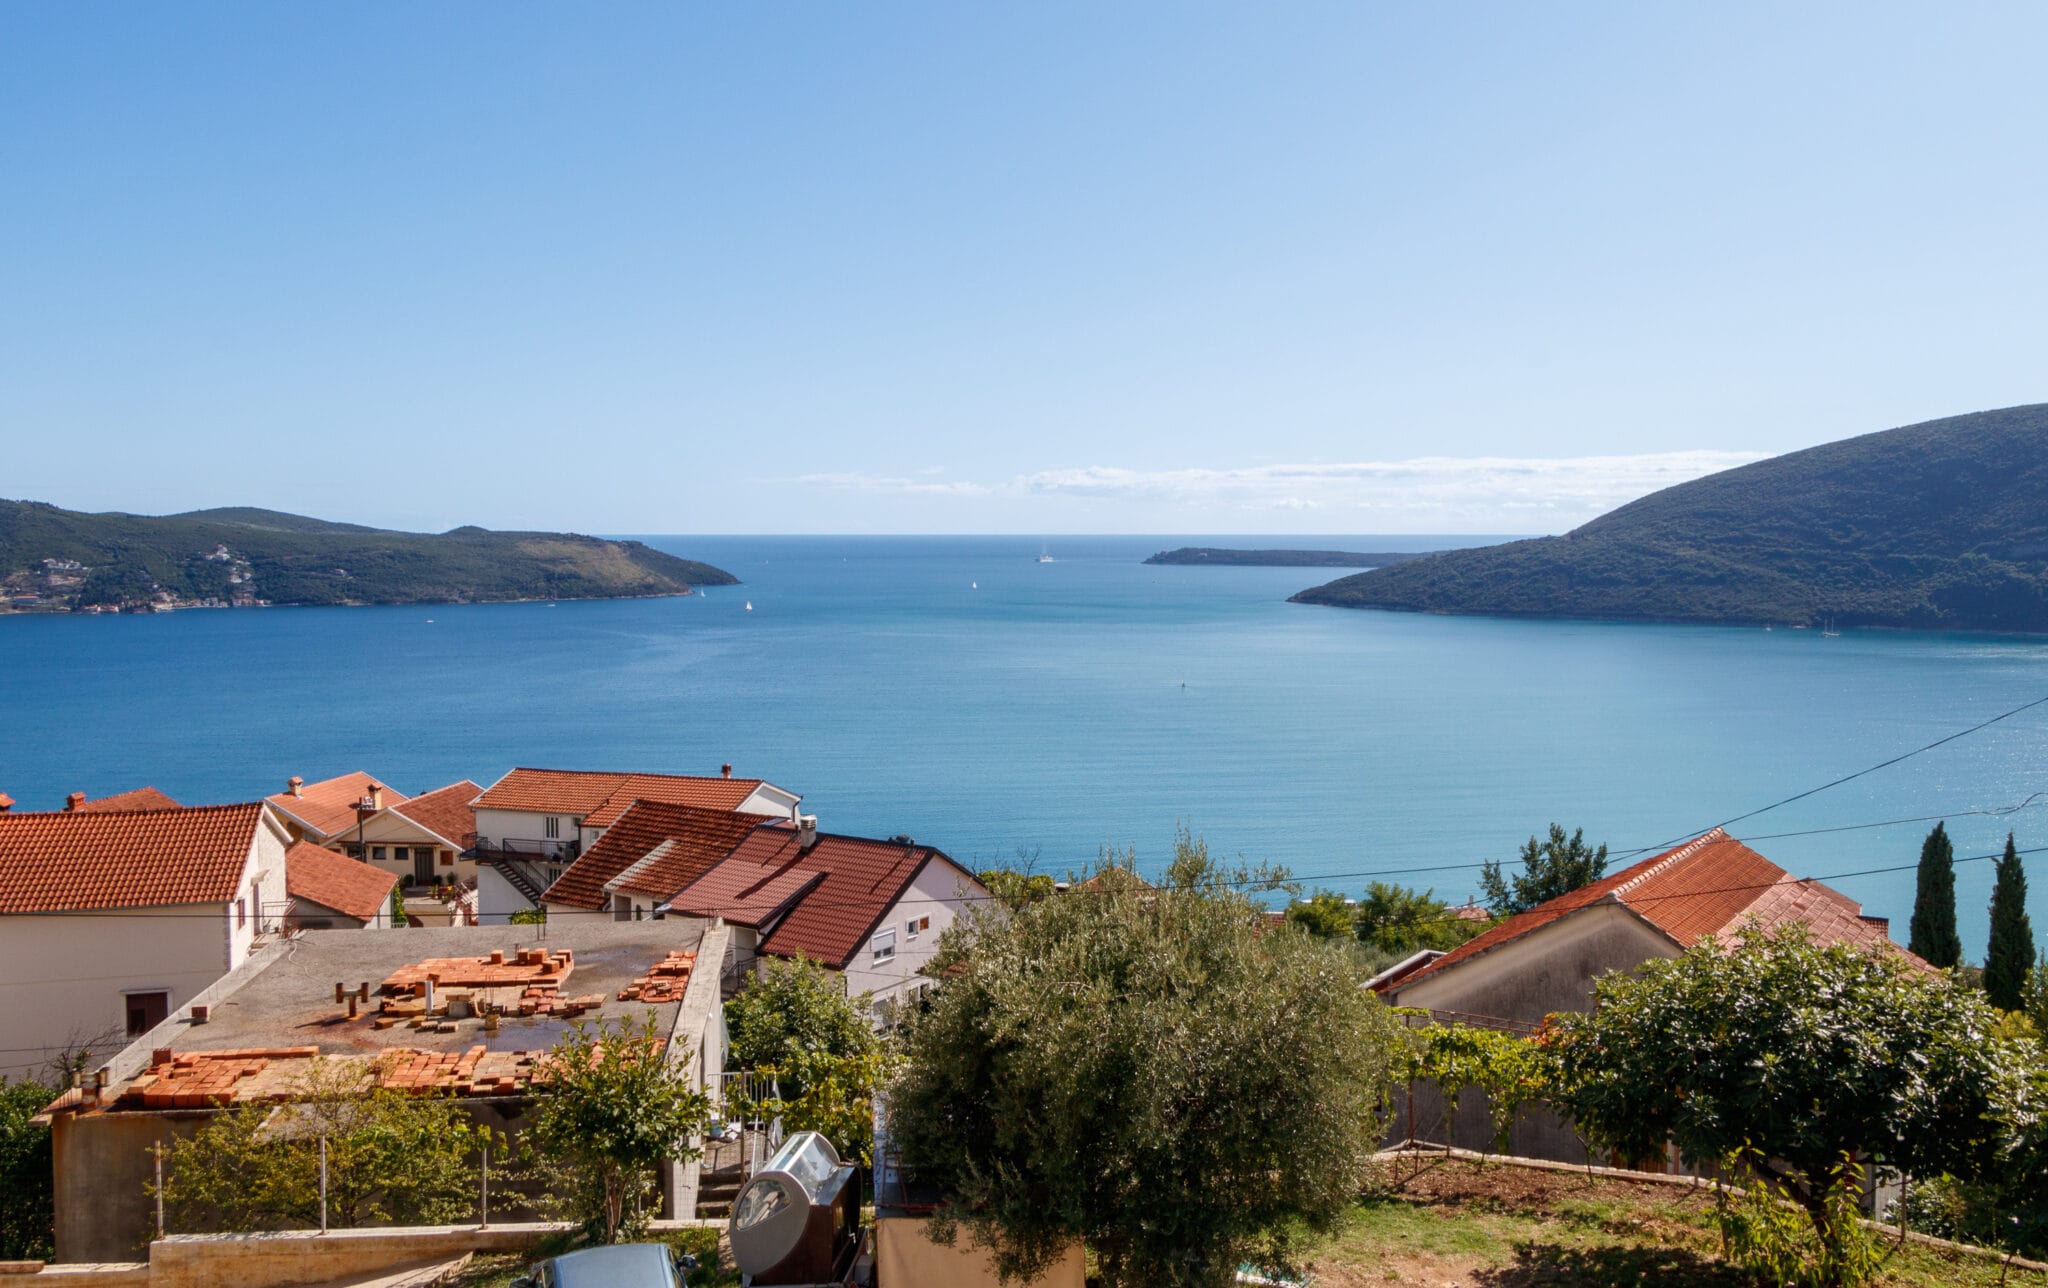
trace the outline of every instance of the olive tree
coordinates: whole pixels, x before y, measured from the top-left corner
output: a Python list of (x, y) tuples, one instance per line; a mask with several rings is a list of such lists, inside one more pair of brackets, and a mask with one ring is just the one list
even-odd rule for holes
[(536, 1114), (526, 1137), (559, 1184), (566, 1184), (569, 1207), (595, 1242), (613, 1243), (640, 1213), (642, 1203), (656, 1192), (660, 1166), (700, 1156), (690, 1141), (708, 1117), (709, 1100), (691, 1085), (686, 1062), (671, 1060), (650, 1014), (643, 1024), (578, 1022), (555, 1044), (536, 1079)]
[(1977, 991), (1921, 969), (1898, 954), (1813, 942), (1802, 925), (1744, 937), (1732, 950), (1710, 938), (1681, 955), (1598, 980), (1593, 1013), (1552, 1017), (1562, 1084), (1558, 1098), (1592, 1140), (1633, 1159), (1660, 1153), (1669, 1141), (1692, 1163), (1738, 1168), (1803, 1209), (1816, 1237), (1823, 1284), (1852, 1282), (1857, 1228), (1849, 1216), (1864, 1160), (1919, 1176), (1980, 1174), (1994, 1161), (2001, 1046), (1989, 1037), (1995, 1017)]
[(1095, 1252), (1105, 1285), (1224, 1285), (1247, 1256), (1285, 1265), (1301, 1234), (1332, 1227), (1358, 1193), (1383, 1130), (1386, 1096), (1405, 1045), (1390, 1013), (1359, 987), (1341, 948), (1310, 936), (1271, 928), (1261, 906), (1239, 889), (1253, 874), (1218, 870), (1200, 843), (1183, 833), (1174, 863), (1156, 888), (1120, 866), (1105, 867), (1088, 887), (1014, 909), (973, 912), (945, 936), (937, 964), (946, 980), (904, 1031), (905, 1065), (888, 1092), (888, 1124), (902, 1166), (945, 1198), (937, 1222), (943, 1238), (962, 1230), (990, 1248), (1004, 1275), (1035, 1274), (1081, 1239)]

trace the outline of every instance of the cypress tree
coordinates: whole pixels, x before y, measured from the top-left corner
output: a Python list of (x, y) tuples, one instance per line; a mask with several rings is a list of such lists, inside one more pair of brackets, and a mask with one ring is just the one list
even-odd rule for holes
[(1945, 830), (1945, 823), (1937, 823), (1924, 841), (1918, 865), (1916, 898), (1911, 918), (1909, 950), (1936, 967), (1953, 968), (1960, 963), (1961, 947), (1957, 926), (1954, 889), (1953, 849)]
[(2035, 964), (2035, 949), (2030, 921), (2026, 909), (2026, 877), (2011, 833), (2004, 854), (1998, 864), (1990, 906), (1990, 937), (1983, 982), (1988, 1001), (2003, 1010), (2020, 1010), (2024, 1004), (2029, 973)]

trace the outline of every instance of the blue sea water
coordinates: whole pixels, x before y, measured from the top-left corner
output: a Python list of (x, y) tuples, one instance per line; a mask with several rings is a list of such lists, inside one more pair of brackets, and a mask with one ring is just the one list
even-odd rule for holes
[[(1623, 851), (1675, 840), (2048, 694), (2048, 641), (1975, 636), (1742, 629), (1433, 617), (1287, 605), (1286, 595), (1327, 578), (1323, 570), (1143, 566), (1145, 554), (1179, 544), (1282, 544), (1274, 538), (651, 537), (651, 544), (731, 569), (746, 584), (679, 599), (510, 605), (200, 611), (146, 617), (0, 617), (0, 787), (30, 809), (153, 783), (188, 803), (245, 798), (360, 767), (410, 793), (466, 776), (486, 784), (514, 764), (715, 773), (721, 761), (801, 792), (828, 830), (918, 837), (973, 865), (1035, 854), (1040, 868), (1061, 872), (1114, 845), (1156, 865), (1184, 823), (1222, 854), (1282, 863), (1310, 882), (1354, 892), (1375, 874), (1465, 896), (1480, 860), (1506, 856), (1554, 819)], [(2021, 846), (2048, 845), (2048, 797), (2007, 817), (1969, 816), (2048, 789), (2048, 706), (1733, 828), (1795, 874), (1825, 877), (1906, 932), (1914, 874), (1836, 875), (1912, 864), (1928, 822), (1814, 833), (1884, 820), (1948, 814), (1959, 857), (1990, 853), (2013, 828)], [(1991, 864), (1957, 869), (1965, 948), (1982, 953)], [(1324, 548), (1421, 548), (1475, 540), (1359, 536), (1295, 541)], [(2048, 863), (2036, 858), (2032, 916), (2048, 931)]]

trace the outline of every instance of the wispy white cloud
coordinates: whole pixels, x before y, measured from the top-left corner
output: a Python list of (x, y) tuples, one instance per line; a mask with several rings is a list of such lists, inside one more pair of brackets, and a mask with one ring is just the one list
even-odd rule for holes
[(1350, 511), (1408, 523), (1487, 522), (1497, 530), (1553, 530), (1559, 523), (1576, 523), (1661, 488), (1764, 458), (1766, 452), (1695, 450), (1565, 458), (1427, 457), (1385, 461), (1271, 464), (1230, 468), (1133, 469), (1100, 465), (1048, 469), (990, 482), (932, 480), (860, 473), (811, 474), (797, 482), (840, 490), (917, 495), (1139, 501), (1180, 511)]

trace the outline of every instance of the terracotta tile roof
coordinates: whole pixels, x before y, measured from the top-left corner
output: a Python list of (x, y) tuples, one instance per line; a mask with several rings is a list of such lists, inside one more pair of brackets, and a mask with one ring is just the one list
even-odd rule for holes
[[(758, 816), (645, 800), (626, 809), (601, 837), (543, 895), (544, 902), (599, 911), (606, 906), (605, 886), (638, 865), (630, 880), (619, 888), (665, 900), (684, 888), (727, 855), (764, 820)], [(665, 846), (663, 853), (649, 861), (655, 851)]]
[[(980, 890), (973, 877), (940, 851), (927, 846), (821, 834), (801, 862), (822, 872), (826, 879), (797, 906), (762, 944), (763, 951), (785, 956), (803, 955), (843, 969), (920, 871), (933, 862), (950, 867), (969, 889)], [(796, 844), (794, 833), (764, 829), (762, 836), (774, 837), (790, 848)]]
[[(796, 862), (793, 855), (779, 852), (773, 847), (755, 847), (745, 843), (668, 901), (670, 907), (687, 914), (706, 917), (719, 916), (735, 924), (757, 928), (770, 923), (821, 880), (820, 872)], [(793, 851), (795, 833), (783, 832)], [(780, 829), (760, 829), (771, 833)]]
[[(774, 922), (760, 944), (761, 952), (792, 957), (800, 953), (836, 969), (844, 969), (918, 872), (935, 860), (955, 869), (964, 882), (975, 888), (973, 878), (940, 851), (910, 843), (820, 834), (808, 851), (801, 848), (796, 830), (766, 825), (755, 829), (730, 856), (671, 901), (675, 909), (695, 915), (717, 915), (747, 926)], [(773, 918), (777, 899), (789, 906), (779, 920)]]
[(608, 827), (637, 800), (651, 800), (717, 810), (734, 810), (762, 784), (762, 780), (601, 771), (576, 771), (515, 768), (476, 798), (474, 808), (553, 813), (576, 816), (590, 827)]
[(113, 812), (180, 808), (179, 803), (152, 785), (110, 796), (85, 801), (76, 807), (76, 812)]
[(391, 811), (429, 831), (459, 849), (466, 850), (474, 847), (476, 833), (473, 810), (470, 804), (482, 790), (477, 784), (466, 779), (399, 803)]
[(126, 812), (44, 812), (0, 815), (0, 914), (221, 902), (234, 898), (264, 812), (262, 803)]
[(303, 899), (360, 920), (369, 921), (390, 904), (391, 893), (398, 883), (397, 875), (322, 848), (308, 841), (297, 842), (287, 852), (287, 891), (293, 899)]
[(372, 787), (380, 787), (382, 803), (386, 807), (408, 801), (405, 795), (365, 773), (359, 771), (315, 783), (303, 783), (298, 796), (286, 791), (265, 798), (268, 802), (323, 837), (332, 836), (355, 825), (357, 818), (355, 804), (369, 795)]
[(1861, 906), (1814, 880), (1801, 881), (1719, 828), (1504, 921), (1393, 985), (1403, 989), (1471, 958), (1487, 953), (1575, 912), (1610, 898), (1666, 934), (1681, 948), (1688, 948), (1710, 934), (1725, 938), (1753, 919), (1765, 931), (1793, 921), (1807, 921), (1817, 938), (1906, 951), (1889, 941), (1882, 920), (1861, 917)]

